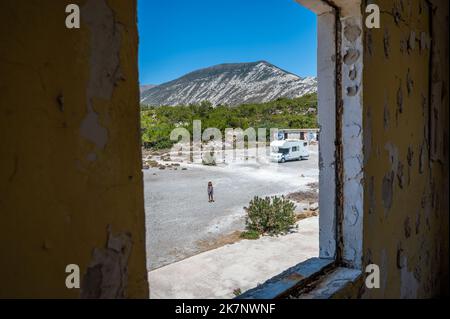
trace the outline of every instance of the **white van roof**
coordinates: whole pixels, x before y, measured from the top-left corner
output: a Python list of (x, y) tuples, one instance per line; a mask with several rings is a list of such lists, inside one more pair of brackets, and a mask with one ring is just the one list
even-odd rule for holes
[(296, 144), (301, 144), (305, 141), (304, 140), (294, 139), (287, 139), (285, 140), (278, 140), (271, 142), (271, 146), (276, 147), (282, 147), (286, 145), (287, 144), (291, 144), (289, 145)]

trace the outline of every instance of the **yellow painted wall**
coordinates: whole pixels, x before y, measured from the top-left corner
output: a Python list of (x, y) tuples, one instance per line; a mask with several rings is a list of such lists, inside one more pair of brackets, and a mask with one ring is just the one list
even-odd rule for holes
[[(139, 100), (137, 54), (136, 0), (1, 0), (0, 5), (0, 194), (0, 241), (2, 245), (0, 257), (0, 271), (1, 275), (0, 297), (51, 297), (78, 298), (81, 290), (68, 290), (65, 285), (65, 268), (67, 264), (78, 264), (81, 268), (81, 275), (89, 274), (85, 279), (84, 297), (148, 297), (145, 251), (144, 207), (139, 138)], [(79, 30), (65, 28), (65, 8), (70, 2), (82, 6), (82, 24)], [(132, 241), (131, 253), (128, 257), (129, 245)]]
[[(448, 293), (448, 236), (449, 232), (448, 187), (448, 44), (448, 1), (434, 1), (432, 10), (424, 0), (382, 0), (376, 2), (382, 10), (381, 29), (365, 30), (364, 71), (364, 152), (365, 160), (364, 258), (365, 264), (376, 263), (381, 267), (381, 289), (363, 289), (356, 292), (357, 296), (367, 298), (432, 297)], [(431, 113), (438, 121), (430, 120)], [(430, 68), (432, 62), (434, 71)]]

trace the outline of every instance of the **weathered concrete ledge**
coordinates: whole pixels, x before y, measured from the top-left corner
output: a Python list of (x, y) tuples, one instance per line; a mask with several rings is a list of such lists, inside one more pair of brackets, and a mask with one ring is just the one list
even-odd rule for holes
[(279, 298), (288, 294), (292, 290), (309, 282), (333, 266), (335, 260), (320, 258), (311, 258), (297, 265), (270, 279), (261, 285), (246, 292), (236, 298), (237, 299), (270, 299)]
[(310, 291), (299, 295), (298, 298), (301, 299), (330, 299), (346, 289), (350, 285), (358, 280), (362, 273), (360, 270), (341, 267), (339, 267), (334, 270), (323, 277), (321, 281), (317, 283), (315, 287)]

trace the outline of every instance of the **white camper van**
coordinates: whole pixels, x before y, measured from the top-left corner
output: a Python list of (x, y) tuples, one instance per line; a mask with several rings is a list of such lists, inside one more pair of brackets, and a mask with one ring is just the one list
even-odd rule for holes
[(287, 161), (297, 160), (301, 160), (309, 157), (308, 142), (304, 140), (288, 139), (286, 140), (281, 140), (273, 141), (270, 146), (270, 157), (271, 161), (277, 162), (279, 163), (283, 163)]

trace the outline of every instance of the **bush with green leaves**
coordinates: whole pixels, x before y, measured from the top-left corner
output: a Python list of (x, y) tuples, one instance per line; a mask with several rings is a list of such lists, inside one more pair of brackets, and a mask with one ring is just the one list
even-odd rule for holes
[(279, 196), (261, 198), (256, 196), (250, 203), (248, 208), (243, 208), (247, 211), (246, 226), (247, 231), (256, 232), (260, 234), (278, 235), (287, 233), (292, 229), (296, 221), (294, 212), (296, 207), (294, 203), (284, 197), (277, 197)]

